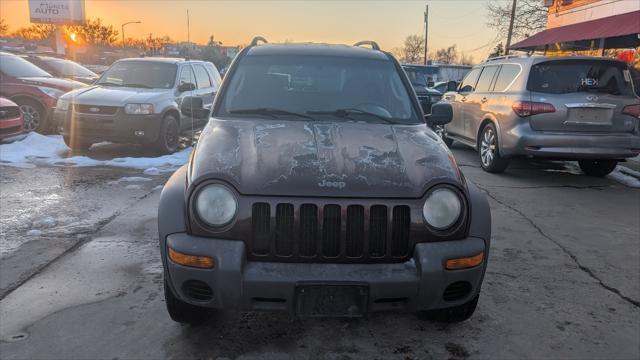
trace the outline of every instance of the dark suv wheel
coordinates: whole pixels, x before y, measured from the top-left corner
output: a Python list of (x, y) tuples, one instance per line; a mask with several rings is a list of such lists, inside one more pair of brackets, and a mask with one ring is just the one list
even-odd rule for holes
[(578, 162), (582, 171), (588, 176), (603, 177), (609, 174), (616, 168), (618, 161), (616, 160), (581, 160)]
[(489, 123), (482, 130), (478, 143), (478, 151), (482, 168), (486, 171), (492, 173), (500, 173), (505, 171), (509, 163), (509, 159), (501, 156), (499, 152), (499, 142), (497, 132), (494, 124)]
[(164, 293), (167, 310), (172, 320), (180, 323), (196, 325), (204, 322), (212, 315), (213, 310), (206, 308), (195, 306), (182, 301), (183, 300), (178, 299), (171, 289), (165, 277), (164, 284)]
[(466, 320), (470, 318), (475, 311), (479, 299), (479, 295), (476, 295), (473, 299), (468, 302), (458, 306), (447, 308), (434, 310), (430, 310), (422, 312), (423, 317), (428, 320), (433, 321), (451, 323), (461, 322)]
[(166, 154), (174, 153), (178, 149), (179, 143), (179, 124), (175, 116), (169, 114), (164, 117), (158, 138), (156, 141), (155, 146), (156, 149), (159, 153)]

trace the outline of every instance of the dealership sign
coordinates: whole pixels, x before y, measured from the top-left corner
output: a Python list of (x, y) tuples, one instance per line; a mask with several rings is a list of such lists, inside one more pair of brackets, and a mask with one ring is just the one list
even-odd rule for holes
[(29, 5), (30, 19), (32, 23), (66, 24), (84, 24), (85, 18), (84, 0), (29, 0)]

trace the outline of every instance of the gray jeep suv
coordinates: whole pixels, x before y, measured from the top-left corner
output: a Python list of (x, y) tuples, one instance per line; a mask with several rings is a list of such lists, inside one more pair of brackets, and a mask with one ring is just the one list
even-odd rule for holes
[(302, 316), (361, 316), (368, 312), (386, 310), (427, 311), (427, 316), (448, 321), (466, 320), (475, 310), (488, 259), (491, 223), (489, 207), (483, 194), (470, 182), (466, 181), (447, 147), (426, 124), (450, 122), (451, 106), (437, 103), (426, 120), (405, 73), (394, 58), (369, 41), (373, 49), (354, 46), (315, 44), (257, 45), (257, 38), (234, 59), (214, 104), (210, 118), (187, 165), (175, 172), (162, 191), (158, 216), (160, 249), (164, 268), (167, 311), (174, 320), (187, 323), (202, 321), (210, 309), (279, 310)]
[(452, 122), (446, 125), (445, 140), (449, 146), (455, 140), (478, 149), (483, 169), (490, 172), (503, 172), (512, 156), (539, 157), (578, 161), (581, 168), (588, 175), (603, 176), (613, 171), (618, 161), (640, 154), (640, 100), (634, 93), (631, 77), (626, 63), (610, 59), (593, 57), (502, 57), (476, 66), (464, 79), (456, 91), (445, 93), (445, 99), (452, 104), (454, 114)]
[[(138, 143), (151, 145), (160, 153), (172, 153), (178, 148), (180, 131), (189, 129), (200, 128), (206, 123), (208, 114), (221, 81), (218, 71), (213, 64), (208, 62), (173, 58), (134, 58), (120, 60), (111, 65), (92, 86), (67, 93), (59, 98), (54, 114), (54, 118), (67, 145), (73, 149), (87, 149), (94, 143), (104, 141), (123, 143)], [(184, 97), (196, 98), (204, 104), (205, 112), (194, 114), (186, 114), (182, 110)]]

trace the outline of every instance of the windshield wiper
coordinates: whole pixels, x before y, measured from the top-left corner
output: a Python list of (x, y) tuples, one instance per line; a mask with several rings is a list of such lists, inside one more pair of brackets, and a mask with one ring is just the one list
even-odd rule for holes
[(302, 113), (293, 112), (285, 110), (272, 108), (256, 108), (252, 109), (242, 109), (232, 110), (228, 112), (231, 114), (253, 114), (270, 116), (274, 118), (279, 117), (276, 115), (286, 115), (295, 116), (311, 120), (315, 120), (310, 116), (306, 115)]
[(142, 84), (138, 84), (132, 83), (134, 84), (125, 84), (122, 86), (126, 87), (143, 88), (147, 89), (151, 89), (152, 87)]
[(316, 115), (330, 115), (342, 118), (348, 118), (346, 119), (356, 120), (351, 117), (351, 115), (365, 115), (374, 117), (385, 122), (389, 124), (396, 124), (392, 119), (372, 112), (365, 111), (358, 109), (348, 108), (350, 109), (340, 109), (329, 111), (310, 111), (306, 113)]
[(120, 84), (119, 84), (111, 82), (99, 82), (95, 84), (98, 85), (102, 85), (111, 86), (115, 86), (119, 87), (124, 85)]

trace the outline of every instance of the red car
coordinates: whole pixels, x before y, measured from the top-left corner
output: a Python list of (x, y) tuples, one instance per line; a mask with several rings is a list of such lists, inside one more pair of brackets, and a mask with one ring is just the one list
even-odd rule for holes
[(20, 138), (27, 134), (23, 127), (24, 123), (23, 116), (17, 104), (5, 98), (0, 97), (0, 142), (8, 142), (20, 139)]
[(71, 90), (86, 86), (80, 82), (55, 78), (50, 74), (39, 68), (35, 65), (20, 57), (6, 52), (0, 52), (0, 96), (7, 98), (18, 104), (24, 116), (24, 126), (26, 130), (33, 130), (46, 133), (51, 129), (50, 125), (53, 111), (56, 105), (58, 97)]

